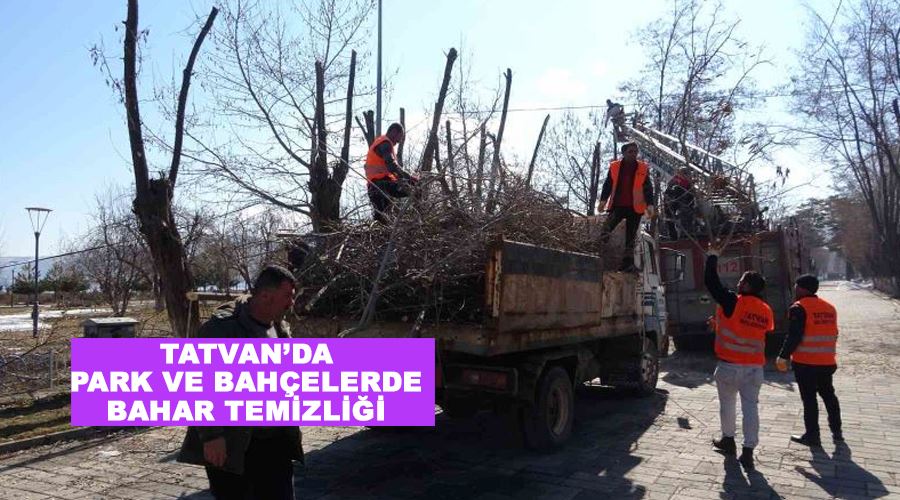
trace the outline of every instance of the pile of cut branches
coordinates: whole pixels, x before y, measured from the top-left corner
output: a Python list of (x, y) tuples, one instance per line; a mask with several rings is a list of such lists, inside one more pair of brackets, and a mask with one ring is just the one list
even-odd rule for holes
[[(303, 241), (310, 246), (310, 252), (297, 272), (303, 290), (297, 302), (297, 312), (302, 315), (325, 317), (360, 317), (368, 304), (374, 281), (382, 267), (374, 317), (380, 320), (479, 322), (482, 318), (485, 267), (491, 245), (504, 239), (568, 251), (595, 253), (599, 250), (600, 217), (586, 217), (572, 213), (549, 196), (524, 187), (510, 187), (499, 193), (495, 209), (490, 214), (476, 205), (463, 207), (458, 198), (441, 198), (433, 193), (426, 198), (415, 197), (400, 201), (393, 209), (394, 224), (386, 225), (370, 222), (344, 225), (342, 231), (325, 235), (312, 235)], [(615, 233), (605, 252), (616, 257), (603, 260), (612, 265), (619, 264), (621, 249), (621, 230)]]

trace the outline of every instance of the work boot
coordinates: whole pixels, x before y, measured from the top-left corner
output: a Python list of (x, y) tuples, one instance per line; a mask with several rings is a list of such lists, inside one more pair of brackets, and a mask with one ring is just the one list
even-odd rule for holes
[(743, 447), (742, 452), (738, 460), (747, 472), (750, 472), (755, 470), (753, 455), (753, 448)]
[(734, 437), (723, 437), (718, 440), (713, 440), (712, 445), (713, 443), (714, 448), (720, 452), (727, 455), (736, 455), (736, 446), (735, 442)]
[(807, 434), (800, 435), (802, 436), (793, 435), (790, 437), (791, 441), (807, 446), (812, 447), (821, 447), (821, 441), (819, 437), (814, 437)]

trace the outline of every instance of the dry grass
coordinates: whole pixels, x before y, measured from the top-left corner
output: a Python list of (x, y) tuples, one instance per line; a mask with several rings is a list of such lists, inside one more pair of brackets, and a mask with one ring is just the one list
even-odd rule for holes
[[(5, 332), (0, 339), (0, 356), (31, 354), (40, 355), (52, 350), (60, 363), (57, 390), (49, 391), (49, 381), (28, 387), (23, 392), (12, 387), (4, 387), (6, 394), (0, 394), (0, 442), (13, 441), (70, 429), (70, 398), (66, 381), (68, 377), (68, 363), (71, 339), (82, 336), (84, 316), (50, 320), (51, 328), (43, 330), (40, 339), (33, 339), (31, 332)], [(151, 307), (137, 307), (127, 313), (140, 321), (135, 334), (140, 337), (170, 337), (171, 331), (165, 311), (156, 311)], [(24, 374), (43, 378), (47, 373), (45, 367), (42, 373)]]

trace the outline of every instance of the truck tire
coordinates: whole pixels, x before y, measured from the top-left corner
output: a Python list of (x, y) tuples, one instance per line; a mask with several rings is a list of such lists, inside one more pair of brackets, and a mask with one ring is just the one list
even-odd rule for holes
[(627, 372), (627, 380), (623, 387), (627, 392), (640, 396), (646, 396), (654, 393), (658, 382), (659, 372), (659, 357), (657, 348), (654, 342), (647, 337), (643, 338), (643, 346), (641, 352), (637, 358), (631, 365)]
[(669, 356), (671, 340), (671, 336), (667, 334), (663, 336), (662, 342), (660, 347), (658, 351), (659, 357), (664, 358)]
[(568, 374), (563, 368), (556, 366), (549, 369), (540, 379), (534, 404), (522, 409), (522, 429), (526, 445), (530, 448), (538, 450), (547, 450), (560, 446), (571, 437), (574, 419), (574, 391), (571, 379)]

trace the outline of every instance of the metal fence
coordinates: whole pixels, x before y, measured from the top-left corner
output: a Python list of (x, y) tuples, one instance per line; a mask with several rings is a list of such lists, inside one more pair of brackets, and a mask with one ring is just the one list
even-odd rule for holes
[(0, 396), (9, 396), (41, 390), (50, 390), (67, 386), (70, 382), (71, 359), (69, 350), (52, 349), (47, 351), (23, 354), (16, 354), (6, 353), (0, 354)]

